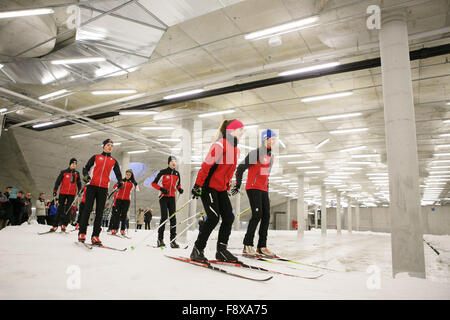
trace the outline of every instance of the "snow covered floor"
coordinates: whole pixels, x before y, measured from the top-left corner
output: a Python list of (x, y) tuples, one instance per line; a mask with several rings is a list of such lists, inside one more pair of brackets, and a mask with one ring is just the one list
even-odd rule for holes
[[(132, 240), (121, 239), (102, 233), (101, 238), (105, 245), (129, 249), (123, 253), (97, 248), (90, 250), (75, 245), (76, 232), (68, 234), (52, 234), (40, 236), (36, 232), (47, 231), (50, 227), (34, 224), (15, 227), (8, 227), (0, 231), (0, 263), (2, 270), (0, 280), (0, 299), (196, 299), (244, 299), (248, 300), (283, 299), (450, 299), (450, 236), (425, 236), (425, 240), (441, 252), (439, 256), (424, 242), (427, 268), (427, 280), (407, 277), (391, 278), (390, 234), (366, 232), (354, 232), (350, 236), (345, 230), (339, 238), (334, 230), (329, 230), (327, 237), (322, 238), (319, 230), (308, 231), (302, 241), (297, 240), (296, 231), (269, 231), (268, 246), (281, 256), (342, 270), (347, 272), (328, 272), (318, 280), (312, 280), (275, 275), (272, 280), (265, 282), (256, 282), (233, 277), (167, 258), (164, 254), (189, 256), (191, 245), (187, 250), (157, 249), (145, 245), (157, 243), (154, 230), (147, 241), (130, 251), (130, 246), (135, 245), (150, 234), (148, 230), (129, 231)], [(302, 272), (293, 269), (301, 266), (290, 263), (273, 264), (252, 260), (244, 260), (250, 264), (291, 273)], [(229, 246), (234, 253), (241, 250), (244, 231), (232, 231)], [(214, 259), (217, 231), (212, 234), (205, 253), (208, 258)], [(265, 273), (226, 267), (230, 270), (263, 277)], [(189, 244), (193, 244), (198, 231), (188, 233)], [(80, 271), (80, 289), (75, 289), (77, 270)], [(379, 289), (371, 289), (377, 285), (377, 269), (380, 276)], [(373, 265), (371, 273), (366, 270)]]

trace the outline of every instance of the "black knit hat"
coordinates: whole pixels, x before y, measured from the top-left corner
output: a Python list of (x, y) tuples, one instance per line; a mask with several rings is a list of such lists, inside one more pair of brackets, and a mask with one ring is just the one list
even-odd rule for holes
[(112, 143), (114, 142), (110, 139), (107, 139), (103, 141), (103, 147), (108, 143)]
[(73, 158), (71, 160), (70, 158), (69, 167), (72, 163), (76, 162), (74, 163), (77, 163), (77, 159)]
[(171, 155), (171, 156), (168, 157), (168, 164), (173, 160), (177, 161), (175, 160), (177, 160), (176, 157)]

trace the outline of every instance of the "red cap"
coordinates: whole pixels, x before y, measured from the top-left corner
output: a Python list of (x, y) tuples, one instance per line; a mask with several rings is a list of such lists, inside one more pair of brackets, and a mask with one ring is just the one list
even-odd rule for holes
[(227, 125), (226, 130), (234, 130), (244, 127), (243, 123), (242, 122), (238, 120), (235, 120), (233, 121), (229, 124)]

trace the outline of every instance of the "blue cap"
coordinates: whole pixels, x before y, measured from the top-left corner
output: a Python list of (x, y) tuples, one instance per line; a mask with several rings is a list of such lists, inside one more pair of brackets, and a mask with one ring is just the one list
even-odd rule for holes
[(273, 131), (269, 129), (262, 131), (261, 138), (262, 142), (264, 142), (266, 140), (276, 136), (276, 133)]

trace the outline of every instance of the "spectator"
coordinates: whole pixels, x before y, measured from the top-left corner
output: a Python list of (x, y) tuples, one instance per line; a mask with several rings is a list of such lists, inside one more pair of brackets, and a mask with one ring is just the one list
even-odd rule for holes
[(13, 212), (12, 202), (10, 201), (9, 197), (11, 193), (12, 187), (7, 187), (5, 192), (3, 193), (5, 197), (6, 195), (7, 200), (6, 202), (2, 204), (2, 206), (5, 212), (4, 219), (6, 219), (5, 226), (11, 224), (12, 220)]
[(25, 203), (24, 198), (23, 200), (24, 195), (23, 191), (19, 191), (18, 190), (17, 197), (13, 202), (13, 214), (12, 225), (19, 225), (22, 223), (22, 219), (24, 212)]
[(150, 230), (150, 228), (152, 217), (152, 211), (148, 206), (144, 212), (144, 218), (145, 226), (145, 230)]
[(49, 225), (53, 225), (54, 220), (57, 212), (58, 204), (58, 200), (56, 199), (54, 199), (50, 204), (48, 212), (47, 220), (47, 224)]
[(108, 202), (105, 207), (103, 211), (102, 226), (103, 227), (108, 227), (109, 218), (110, 210), (110, 203)]
[(8, 218), (7, 205), (9, 202), (7, 195), (0, 192), (0, 230), (4, 228), (7, 224), (8, 222)]
[(30, 224), (32, 212), (32, 204), (31, 193), (29, 192), (27, 192), (25, 196), (24, 203), (24, 211), (21, 223), (25, 222), (29, 222), (27, 223)]
[(38, 224), (45, 224), (46, 214), (46, 209), (48, 209), (45, 202), (45, 195), (44, 193), (40, 193), (39, 197), (36, 201), (36, 212), (35, 212), (37, 219)]
[(141, 229), (143, 224), (144, 224), (144, 213), (142, 208), (139, 208), (136, 219), (137, 229)]

